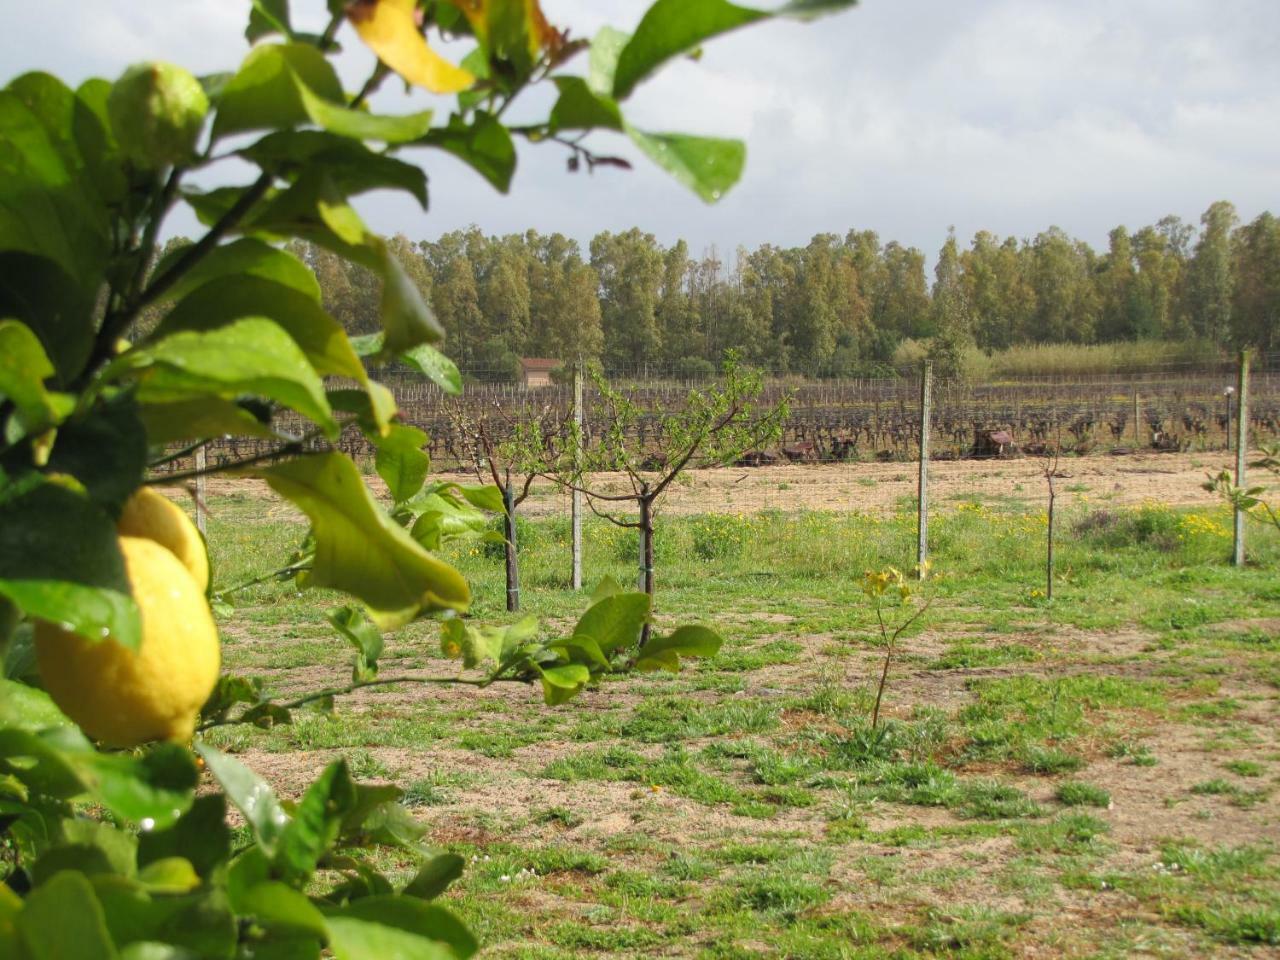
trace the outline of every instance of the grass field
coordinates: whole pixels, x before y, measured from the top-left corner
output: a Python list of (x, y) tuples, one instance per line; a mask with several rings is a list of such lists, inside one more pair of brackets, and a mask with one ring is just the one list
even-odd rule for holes
[[(915, 516), (816, 512), (674, 516), (661, 520), (657, 544), (659, 621), (714, 623), (727, 639), (720, 655), (680, 674), (616, 679), (560, 708), (545, 708), (537, 691), (516, 684), (477, 690), (404, 683), (342, 697), (333, 713), (299, 713), (290, 726), (214, 728), (207, 739), (239, 755), (290, 796), (340, 752), (361, 778), (399, 783), (436, 846), (465, 854), (470, 868), (446, 898), (483, 937), (487, 957), (658, 956), (710, 958), (1276, 956), (1280, 925), (1280, 538), (1253, 527), (1253, 565), (1240, 572), (1224, 564), (1231, 540), (1225, 511), (1073, 505), (1061, 523), (1056, 601), (1042, 600), (1045, 517), (1004, 499), (956, 496), (938, 511), (934, 529), (935, 603), (922, 627), (906, 634), (884, 698), (888, 723), (869, 729), (870, 706), (883, 655), (859, 581), (864, 569), (912, 561)], [(222, 624), (228, 669), (264, 677), (274, 691), (299, 692), (349, 680), (349, 655), (322, 617), (330, 598), (271, 581), (243, 592)], [(280, 504), (231, 489), (211, 499), (210, 544), (220, 588), (278, 567), (306, 528)], [(522, 524), (525, 608), (564, 624), (586, 605), (566, 588), (568, 524), (550, 517)], [(382, 677), (450, 676), (458, 667), (441, 657), (436, 628), (420, 623), (389, 639)], [(625, 532), (593, 522), (586, 531), (588, 577), (632, 581), (634, 545)], [(475, 585), (480, 618), (501, 622), (501, 559), (476, 545), (451, 556)]]

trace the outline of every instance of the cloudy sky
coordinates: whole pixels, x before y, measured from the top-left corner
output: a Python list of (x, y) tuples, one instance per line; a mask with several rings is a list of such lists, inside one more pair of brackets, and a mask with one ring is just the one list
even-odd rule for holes
[[(461, 165), (436, 153), (418, 154), (431, 178), (431, 212), (391, 196), (369, 196), (361, 207), (375, 228), (425, 239), (475, 222), (485, 232), (558, 231), (586, 241), (594, 232), (639, 226), (667, 242), (684, 236), (696, 254), (715, 243), (723, 252), (741, 244), (803, 244), (814, 232), (868, 229), (934, 253), (953, 224), (963, 240), (979, 229), (1027, 237), (1053, 223), (1099, 246), (1117, 223), (1140, 227), (1172, 212), (1192, 221), (1215, 199), (1231, 199), (1245, 219), (1280, 208), (1280, 2), (1264, 0), (865, 0), (858, 10), (813, 23), (770, 22), (709, 43), (701, 62), (681, 61), (641, 87), (629, 103), (629, 116), (640, 127), (740, 137), (748, 144), (748, 171), (733, 192), (710, 207), (637, 157), (636, 171), (568, 175), (563, 153), (552, 147), (523, 148), (512, 195), (501, 198)], [(12, 5), (0, 41), (0, 62), (9, 72), (48, 68), (71, 82), (92, 75), (112, 77), (136, 59), (168, 59), (198, 72), (225, 69), (244, 55), (242, 28), (249, 3), (230, 0), (46, 0)], [(629, 29), (647, 5), (639, 0), (542, 0), (552, 21), (587, 36), (606, 23)], [(354, 48), (339, 66), (351, 87), (368, 71), (366, 53)], [(393, 94), (378, 101), (387, 110), (423, 109), (431, 98)], [(323, 0), (293, 0), (296, 20), (323, 18)], [(601, 135), (598, 150), (635, 156), (624, 141)], [(533, 98), (528, 115), (547, 105)]]

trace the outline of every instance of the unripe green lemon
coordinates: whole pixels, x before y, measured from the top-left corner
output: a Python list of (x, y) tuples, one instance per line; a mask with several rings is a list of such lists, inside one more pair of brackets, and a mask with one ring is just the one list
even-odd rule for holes
[(139, 488), (126, 503), (117, 525), (117, 530), (122, 536), (139, 537), (154, 541), (172, 552), (188, 570), (202, 592), (208, 590), (209, 568), (206, 546), (197, 528), (183, 510), (153, 489), (145, 486)]
[(198, 80), (183, 68), (163, 62), (148, 62), (131, 66), (113, 85), (106, 104), (113, 132), (125, 156), (136, 165), (145, 169), (157, 169), (191, 160), (210, 103)]
[(186, 740), (192, 736), (200, 709), (217, 683), (220, 666), (220, 650), (216, 627), (202, 591), (176, 556), (150, 539), (122, 536), (119, 543), (131, 589), (141, 615), (142, 637), (137, 651), (122, 646), (110, 636), (94, 642), (48, 622), (36, 623), (35, 648), (42, 682), (57, 705), (89, 735), (111, 746), (127, 747), (158, 739)]

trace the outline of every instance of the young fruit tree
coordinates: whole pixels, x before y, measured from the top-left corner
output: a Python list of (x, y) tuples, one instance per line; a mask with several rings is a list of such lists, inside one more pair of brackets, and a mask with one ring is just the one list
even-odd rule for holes
[[(463, 870), (459, 856), (431, 854), (395, 787), (357, 785), (343, 759), (328, 765), (297, 800), (285, 800), (241, 762), (203, 742), (197, 729), (223, 723), (288, 723), (292, 710), (374, 683), (539, 683), (547, 704), (561, 703), (617, 668), (649, 619), (648, 597), (604, 588), (567, 636), (543, 631), (533, 619), (491, 628), (470, 622), (471, 587), (436, 551), (457, 530), (450, 511), (493, 505), (492, 490), (429, 486), (421, 433), (399, 421), (395, 398), (369, 371), (377, 362), (405, 361), (454, 391), (458, 372), (436, 348), (442, 330), (385, 241), (365, 225), (350, 199), (372, 189), (396, 189), (426, 208), (426, 173), (399, 154), (408, 147), (452, 154), (506, 193), (516, 166), (516, 140), (553, 145), (595, 165), (609, 161), (580, 142), (589, 130), (617, 131), (704, 199), (717, 198), (738, 179), (745, 155), (739, 142), (641, 130), (623, 120), (622, 101), (663, 63), (728, 30), (771, 17), (822, 13), (847, 4), (798, 2), (768, 13), (717, 0), (656, 0), (630, 36), (607, 28), (589, 42), (550, 26), (534, 0), (332, 0), (307, 4), (328, 22), (318, 33), (296, 28), (288, 0), (251, 0), (246, 37), (252, 47), (239, 67), (204, 77), (155, 61), (73, 87), (46, 73), (25, 73), (0, 88), (0, 628), (0, 957), (30, 960), (47, 957), (467, 958), (479, 948), (475, 936), (436, 899)], [(260, 478), (308, 517), (311, 531), (289, 570), (301, 587), (330, 588), (352, 599), (329, 618), (357, 654), (351, 684), (279, 702), (252, 680), (224, 676), (204, 543), (179, 509), (154, 493), (154, 467), (225, 435), (269, 442), (269, 452), (167, 479), (217, 472)], [(303, 239), (371, 270), (380, 280), (379, 334), (354, 342), (323, 307), (315, 275), (281, 244)], [(384, 632), (422, 618), (439, 620), (444, 651), (463, 660), (458, 676), (376, 677)], [(714, 654), (720, 638), (692, 625), (654, 639), (637, 669), (678, 669), (682, 656)], [(362, 430), (374, 444), (394, 504), (381, 503), (337, 444), (345, 429)], [(440, 110), (391, 115), (370, 109), (370, 96), (390, 78), (440, 95)], [(206, 228), (195, 242), (158, 254), (170, 212), (185, 205)], [(511, 101), (539, 82), (549, 87), (548, 115), (515, 127), (503, 121)], [(362, 46), (372, 63), (365, 83), (348, 94), (330, 60)], [(391, 881), (373, 848), (387, 845), (414, 864), (406, 881)], [(458, 66), (431, 48), (437, 35), (470, 49)], [(228, 825), (228, 803), (240, 809), (244, 832)]]
[(520, 609), (519, 549), (516, 518), (518, 508), (528, 497), (533, 483), (557, 462), (569, 438), (573, 410), (561, 416), (550, 406), (544, 406), (532, 415), (526, 410), (517, 418), (497, 404), (477, 412), (469, 412), (461, 403), (448, 406), (448, 413), (455, 434), (461, 437), (466, 449), (460, 452), (463, 460), (482, 482), (490, 479), (499, 496), (503, 527), (502, 538), (506, 580), (506, 609), (512, 613)]
[[(687, 467), (730, 464), (749, 451), (777, 443), (789, 410), (786, 396), (769, 408), (757, 405), (763, 386), (759, 372), (743, 367), (732, 354), (723, 363), (719, 380), (703, 388), (691, 390), (680, 407), (670, 410), (658, 401), (646, 405), (633, 395), (611, 386), (597, 368), (591, 374), (597, 408), (594, 418), (600, 425), (590, 446), (572, 438), (550, 477), (565, 487), (581, 492), (592, 512), (616, 526), (638, 531), (639, 587), (652, 600), (655, 591), (654, 560), (655, 511), (660, 499)], [(624, 474), (625, 490), (605, 489), (598, 475), (615, 472)], [(639, 642), (642, 649), (650, 640), (650, 627), (646, 623)], [(525, 454), (533, 460), (538, 451), (532, 450)]]

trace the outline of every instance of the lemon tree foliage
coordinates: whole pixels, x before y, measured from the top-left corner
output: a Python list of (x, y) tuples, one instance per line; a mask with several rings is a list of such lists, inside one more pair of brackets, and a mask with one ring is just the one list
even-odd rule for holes
[[(650, 615), (648, 598), (604, 584), (568, 635), (548, 637), (533, 618), (494, 628), (469, 621), (470, 587), (436, 552), (451, 537), (480, 535), (500, 505), (493, 489), (432, 482), (421, 432), (398, 421), (395, 399), (375, 378), (379, 365), (399, 360), (455, 393), (459, 373), (437, 348), (442, 329), (386, 243), (365, 225), (350, 200), (369, 190), (394, 189), (426, 208), (428, 178), (399, 151), (419, 147), (457, 156), (504, 193), (516, 169), (518, 140), (567, 148), (574, 165), (627, 165), (586, 147), (580, 136), (594, 129), (621, 133), (701, 197), (714, 200), (739, 177), (744, 151), (733, 142), (631, 127), (620, 104), (654, 68), (721, 32), (774, 15), (717, 0), (657, 1), (631, 37), (610, 29), (587, 41), (549, 25), (533, 0), (327, 0), (328, 24), (318, 35), (295, 28), (288, 0), (251, 0), (244, 62), (228, 72), (197, 77), (176, 65), (150, 62), (73, 88), (47, 73), (22, 74), (0, 89), (0, 840), (0, 957), (36, 958), (467, 958), (479, 948), (474, 936), (436, 899), (462, 871), (460, 858), (427, 850), (395, 787), (357, 785), (343, 761), (330, 764), (296, 801), (278, 797), (251, 769), (201, 743), (198, 730), (218, 723), (287, 723), (294, 708), (379, 682), (534, 683), (556, 705), (615, 669), (679, 669), (681, 658), (714, 654), (721, 640), (705, 627), (683, 626), (634, 653)], [(205, 545), (182, 511), (147, 487), (155, 469), (223, 434), (277, 441), (272, 453), (216, 468), (260, 477), (310, 518), (308, 538), (282, 574), (350, 597), (329, 619), (354, 654), (351, 685), (276, 703), (251, 679), (219, 675), (220, 650), (210, 600), (221, 609), (234, 593), (212, 593)], [(324, 309), (315, 277), (283, 244), (304, 239), (374, 272), (380, 281), (379, 333), (352, 340)], [(423, 616), (441, 620), (443, 650), (462, 662), (456, 677), (380, 678), (383, 632)], [(385, 115), (369, 108), (369, 96), (389, 79), (441, 94), (438, 110)], [(365, 432), (393, 503), (381, 503), (334, 443), (346, 428)], [(364, 43), (377, 64), (359, 90), (345, 90), (330, 59), (340, 46)], [(547, 119), (516, 127), (502, 120), (508, 104), (536, 82), (555, 89)], [(196, 242), (159, 251), (166, 216), (185, 204), (207, 228)], [(408, 879), (392, 883), (363, 853), (374, 844), (399, 847), (419, 865)], [(797, 0), (776, 13), (803, 16), (851, 4)], [(462, 41), (471, 51), (456, 64), (433, 48), (436, 36)], [(232, 806), (245, 821), (249, 843), (228, 828)], [(300, 436), (285, 428), (284, 410), (310, 424)], [(229, 164), (213, 188), (205, 172)]]

